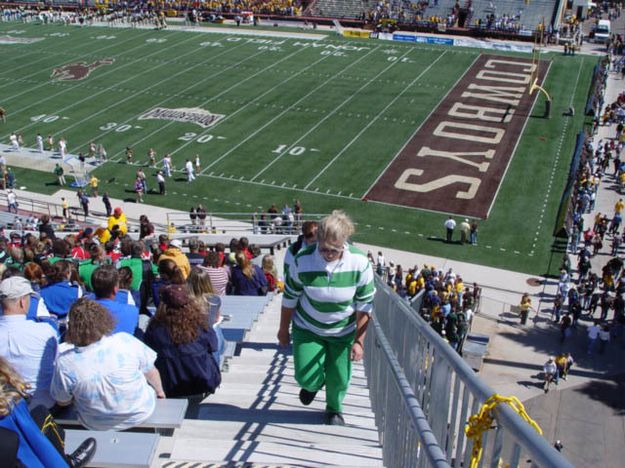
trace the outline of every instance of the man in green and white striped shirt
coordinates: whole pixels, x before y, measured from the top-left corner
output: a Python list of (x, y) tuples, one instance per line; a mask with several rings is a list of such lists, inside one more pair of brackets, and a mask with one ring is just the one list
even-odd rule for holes
[(365, 333), (372, 310), (373, 299), (375, 291), (373, 271), (365, 253), (346, 242), (354, 231), (353, 222), (341, 211), (335, 211), (321, 222), (318, 231), (318, 243), (309, 246), (299, 252), (288, 269), (278, 338), (282, 346), (288, 345), (291, 337), (290, 325), (292, 321), (293, 349), (295, 377), (301, 387), (300, 400), (305, 405), (310, 405), (319, 389), (326, 385), (326, 412), (328, 424), (343, 425), (342, 402), (347, 391), (351, 375), (351, 361), (362, 360)]

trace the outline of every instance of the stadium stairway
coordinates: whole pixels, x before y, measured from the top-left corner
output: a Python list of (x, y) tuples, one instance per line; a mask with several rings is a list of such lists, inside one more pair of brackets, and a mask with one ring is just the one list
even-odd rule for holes
[(382, 466), (382, 452), (370, 403), (367, 384), (362, 363), (354, 364), (352, 382), (344, 403), (345, 427), (324, 425), (325, 392), (321, 390), (313, 403), (305, 408), (298, 400), (299, 389), (293, 377), (292, 355), (278, 348), (276, 337), (280, 314), (280, 296), (276, 296), (267, 306), (263, 314), (240, 346), (240, 354), (231, 360), (228, 371), (222, 374), (222, 384), (215, 394), (196, 404), (192, 404), (181, 427), (175, 431), (173, 438), (162, 438), (158, 451), (160, 455), (158, 466), (168, 467), (181, 467), (223, 466), (231, 464), (297, 466)]

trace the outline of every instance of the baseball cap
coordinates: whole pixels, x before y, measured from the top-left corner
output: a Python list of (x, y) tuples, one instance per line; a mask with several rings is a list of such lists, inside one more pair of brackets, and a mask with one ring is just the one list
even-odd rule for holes
[(5, 298), (12, 299), (16, 299), (28, 295), (33, 292), (30, 282), (25, 278), (18, 276), (14, 276), (8, 278), (4, 280), (0, 283), (0, 298), (5, 299)]
[(181, 249), (182, 247), (182, 242), (178, 239), (174, 239), (169, 242), (169, 244), (171, 247), (175, 247)]
[(114, 214), (118, 215), (122, 213), (122, 209), (120, 207), (116, 207), (114, 210)]

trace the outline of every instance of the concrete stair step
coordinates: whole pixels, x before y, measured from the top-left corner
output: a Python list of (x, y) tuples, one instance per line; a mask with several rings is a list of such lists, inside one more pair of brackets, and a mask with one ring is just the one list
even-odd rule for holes
[[(294, 378), (293, 373), (286, 370), (284, 374), (273, 374), (265, 372), (256, 371), (252, 372), (238, 371), (236, 364), (233, 364), (229, 372), (222, 374), (222, 385), (231, 384), (243, 384), (253, 382), (258, 382), (266, 385), (278, 383), (284, 385), (290, 385), (297, 386), (297, 383)], [(350, 386), (358, 386), (363, 388), (367, 388), (367, 383), (365, 378), (356, 375), (351, 381)]]
[(222, 421), (209, 421), (185, 420), (181, 428), (176, 431), (176, 437), (180, 439), (241, 440), (260, 442), (276, 442), (284, 441), (301, 445), (308, 445), (312, 443), (328, 445), (349, 445), (360, 444), (372, 446), (379, 446), (377, 429), (360, 427), (349, 424), (349, 417), (346, 426), (334, 426), (310, 424), (292, 424)]
[[(224, 383), (214, 394), (207, 397), (211, 399), (222, 393), (235, 396), (238, 395), (286, 395), (299, 396), (300, 386), (285, 384), (266, 385), (259, 383), (233, 384)], [(349, 388), (347, 396), (352, 395), (358, 397), (369, 398), (369, 392), (368, 388), (357, 385)]]
[(333, 445), (312, 444), (306, 448), (290, 442), (278, 443), (243, 441), (216, 441), (193, 439), (177, 440), (171, 455), (172, 459), (189, 460), (227, 460), (233, 462), (243, 462), (281, 464), (294, 464), (298, 466), (307, 467), (325, 466), (329, 465), (382, 466), (382, 454), (379, 447), (351, 445), (349, 452)]

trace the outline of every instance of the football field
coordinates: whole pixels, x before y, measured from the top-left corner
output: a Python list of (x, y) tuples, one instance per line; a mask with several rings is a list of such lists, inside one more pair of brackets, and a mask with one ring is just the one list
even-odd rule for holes
[[(67, 140), (69, 153), (88, 152), (91, 141), (105, 146), (109, 161), (94, 171), (112, 197), (130, 198), (136, 167), (148, 165), (148, 149), (155, 149), (158, 162), (168, 152), (179, 171), (187, 160), (199, 155), (202, 169), (196, 181), (189, 185), (181, 171), (167, 182), (167, 197), (149, 193), (145, 202), (182, 210), (202, 202), (212, 212), (260, 212), (274, 203), (280, 207), (299, 198), (306, 213), (326, 213), (338, 207), (347, 211), (359, 225), (355, 240), (533, 273), (548, 272), (554, 222), (576, 136), (584, 124), (583, 110), (595, 59), (543, 54), (540, 69), (553, 100), (553, 118), (543, 120), (543, 99), (524, 95), (507, 134), (508, 146), (489, 154), (485, 148), (467, 149), (476, 139), (467, 134), (457, 149), (487, 156), (462, 165), (483, 173), (481, 182), (466, 174), (451, 176), (442, 164), (459, 156), (439, 157), (431, 167), (443, 171), (436, 180), (448, 180), (450, 187), (404, 181), (388, 183), (388, 190), (409, 186), (409, 192), (398, 192), (390, 202), (386, 197), (387, 177), (394, 176), (394, 165), (418, 159), (410, 148), (427, 143), (426, 131), (466, 80), (479, 63), (488, 63), (483, 51), (464, 48), (324, 37), (319, 40), (94, 27), (86, 28), (4, 23), (0, 25), (0, 105), (8, 111), (8, 121), (0, 126), (1, 142), (8, 143), (10, 132), (22, 133), (26, 147), (34, 147), (36, 132)], [(441, 243), (447, 212), (459, 219), (474, 216), (480, 223), (478, 247)], [(18, 169), (19, 184), (35, 191), (54, 193), (53, 176), (26, 169)], [(467, 196), (479, 187), (490, 189), (484, 210), (467, 205)], [(531, 61), (531, 55), (507, 54), (511, 62)], [(570, 105), (579, 110), (573, 118), (561, 116)], [(133, 164), (126, 164), (126, 147), (133, 148)], [(458, 203), (445, 199), (447, 193), (460, 193)], [(485, 141), (488, 131), (479, 126), (478, 141)], [(155, 169), (147, 168), (148, 181), (154, 186)], [(410, 177), (422, 175), (425, 168), (407, 171)], [(504, 54), (497, 52), (496, 61), (505, 62)]]

